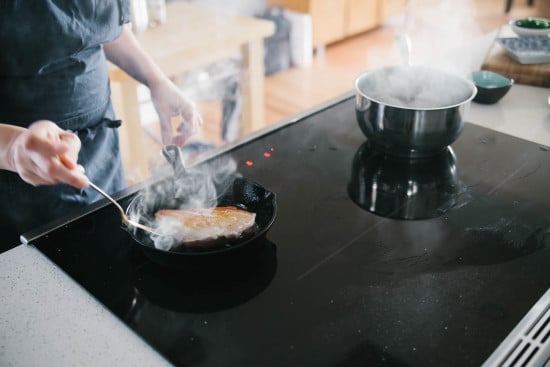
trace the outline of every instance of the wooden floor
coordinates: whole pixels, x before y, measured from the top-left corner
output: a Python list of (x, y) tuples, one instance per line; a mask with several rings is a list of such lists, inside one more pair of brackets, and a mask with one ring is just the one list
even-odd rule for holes
[[(411, 40), (411, 60), (413, 64), (444, 66), (467, 70), (471, 70), (472, 61), (468, 51), (473, 41), (497, 29), (513, 18), (538, 15), (536, 8), (527, 6), (527, 0), (515, 0), (510, 12), (505, 14), (505, 0), (412, 0), (408, 13), (391, 19), (378, 28), (334, 44), (327, 45), (324, 57), (315, 57), (311, 66), (306, 68), (291, 68), (265, 78), (265, 103), (266, 125), (283, 121), (343, 94), (352, 91), (355, 78), (362, 72), (377, 67), (402, 63), (395, 39), (397, 33), (406, 32)], [(221, 101), (198, 101), (198, 106), (203, 116), (204, 124), (201, 130), (194, 139), (217, 146), (222, 145), (220, 124), (221, 116)], [(151, 151), (151, 164), (157, 164), (161, 147), (158, 140), (152, 139), (147, 149)], [(129, 185), (144, 178), (143, 173), (127, 172)], [(158, 131), (152, 135), (159, 136)]]

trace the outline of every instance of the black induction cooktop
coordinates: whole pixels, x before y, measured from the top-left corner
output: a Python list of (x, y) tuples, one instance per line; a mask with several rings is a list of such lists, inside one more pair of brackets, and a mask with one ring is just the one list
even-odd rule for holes
[[(199, 268), (165, 269), (150, 261), (121, 227), (119, 214), (111, 204), (92, 211), (31, 242), (158, 351), (177, 366), (476, 366), (482, 364), (550, 285), (549, 269), (550, 259), (550, 155), (549, 148), (467, 123), (460, 138), (439, 156), (411, 163), (383, 156), (372, 150), (356, 123), (352, 97), (343, 99), (224, 153), (237, 160), (239, 173), (276, 193), (278, 212), (263, 245), (253, 252)], [(132, 194), (120, 200), (126, 206)]]

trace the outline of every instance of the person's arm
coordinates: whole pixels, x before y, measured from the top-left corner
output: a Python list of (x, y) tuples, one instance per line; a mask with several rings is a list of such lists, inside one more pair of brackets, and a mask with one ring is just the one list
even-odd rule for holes
[(7, 124), (0, 124), (0, 169), (16, 172), (24, 181), (35, 186), (42, 185), (49, 185), (61, 183), (66, 183), (78, 188), (84, 188), (88, 186), (88, 180), (81, 167), (77, 164), (78, 154), (81, 145), (80, 141), (76, 135), (61, 129), (53, 122), (45, 120), (40, 120), (30, 125), (29, 129)]
[[(104, 44), (104, 48), (107, 59), (119, 67), (139, 82), (147, 86), (150, 90), (153, 103), (159, 116), (162, 133), (162, 139), (165, 144), (175, 144), (182, 145), (185, 140), (196, 131), (197, 126), (201, 124), (201, 119), (193, 103), (185, 97), (181, 91), (160, 69), (138, 43), (129, 26), (125, 26), (120, 37), (114, 41)], [(172, 130), (171, 119), (179, 116), (181, 125), (178, 130), (181, 135), (175, 136)]]

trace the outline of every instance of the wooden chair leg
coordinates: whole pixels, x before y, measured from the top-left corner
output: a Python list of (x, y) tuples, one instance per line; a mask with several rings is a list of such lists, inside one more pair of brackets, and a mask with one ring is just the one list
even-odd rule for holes
[[(510, 10), (512, 5), (512, 0), (506, 0), (506, 4), (505, 11), (507, 14)], [(528, 0), (530, 1), (532, 0)]]

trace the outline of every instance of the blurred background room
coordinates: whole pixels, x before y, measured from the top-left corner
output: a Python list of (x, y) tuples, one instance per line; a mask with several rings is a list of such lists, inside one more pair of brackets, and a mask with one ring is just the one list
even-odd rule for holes
[[(404, 50), (398, 41), (405, 34), (409, 42), (408, 57), (409, 63), (436, 66), (464, 74), (480, 68), (486, 54), (498, 31), (514, 18), (533, 16), (550, 16), (550, 1), (546, 0), (347, 0), (343, 1), (323, 0), (160, 0), (134, 0), (133, 28), (147, 51), (198, 106), (204, 121), (200, 131), (185, 145), (184, 150), (192, 159), (236, 143), (256, 132), (281, 122), (352, 90), (355, 78), (361, 73), (373, 68), (402, 63)], [(129, 186), (150, 177), (152, 168), (161, 160), (159, 153), (162, 146), (156, 116), (146, 88), (134, 84), (113, 67), (111, 75), (116, 111), (127, 124), (120, 130), (126, 174)]]

